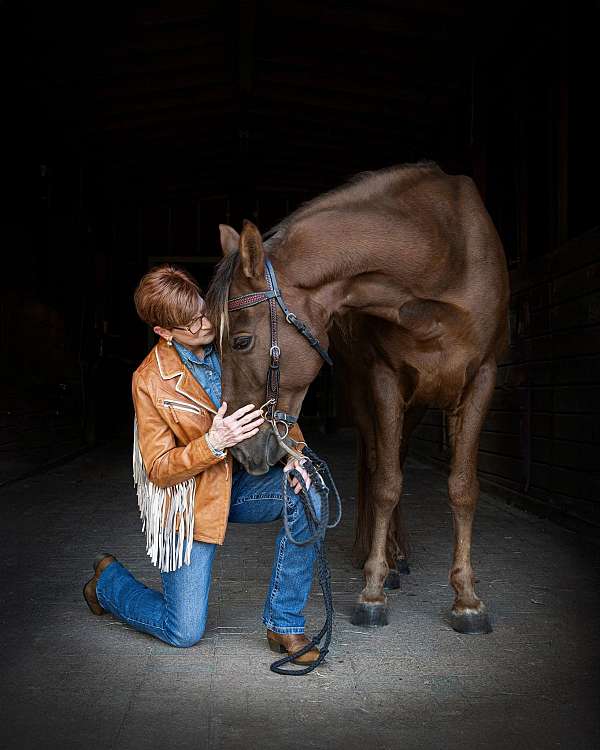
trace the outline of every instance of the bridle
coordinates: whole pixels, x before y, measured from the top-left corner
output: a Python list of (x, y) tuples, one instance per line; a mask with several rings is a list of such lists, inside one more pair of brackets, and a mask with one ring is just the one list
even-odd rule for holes
[[(264, 419), (270, 423), (281, 442), (287, 437), (290, 427), (297, 422), (298, 417), (282, 411), (277, 410), (280, 385), (280, 364), (281, 352), (278, 335), (277, 306), (281, 308), (287, 323), (295, 327), (298, 331), (329, 365), (333, 365), (332, 359), (307, 324), (298, 319), (296, 315), (287, 308), (282, 296), (271, 261), (265, 257), (265, 278), (269, 287), (267, 290), (231, 297), (228, 301), (228, 311), (232, 312), (265, 302), (269, 303), (271, 347), (270, 345), (270, 363), (266, 381), (266, 401), (261, 407)], [(285, 433), (281, 436), (278, 427), (281, 423), (284, 427)]]

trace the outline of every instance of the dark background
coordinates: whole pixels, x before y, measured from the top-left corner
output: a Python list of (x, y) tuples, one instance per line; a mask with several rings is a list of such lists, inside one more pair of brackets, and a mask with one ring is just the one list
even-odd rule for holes
[[(355, 2), (185, 2), (173, 0), (136, 8), (130, 4), (1, 3), (3, 169), (0, 340), (3, 360), (0, 435), (1, 482), (10, 481), (131, 429), (130, 375), (153, 341), (133, 310), (132, 292), (141, 275), (156, 262), (171, 258), (192, 270), (205, 288), (220, 253), (217, 224), (224, 221), (239, 229), (243, 218), (251, 218), (264, 231), (304, 201), (340, 183), (358, 171), (431, 158), (448, 172), (473, 175), (504, 242), (512, 290), (512, 350), (500, 369), (498, 387), (481, 441), (480, 474), (511, 500), (594, 536), (600, 524), (598, 455), (600, 284), (597, 174), (600, 167), (596, 119), (598, 2), (575, 6), (505, 2), (469, 4), (447, 0)], [(350, 424), (336, 384), (341, 372), (318, 378), (305, 403), (304, 420), (333, 429)], [(449, 459), (444, 414), (431, 409), (415, 436), (412, 449), (439, 462)]]

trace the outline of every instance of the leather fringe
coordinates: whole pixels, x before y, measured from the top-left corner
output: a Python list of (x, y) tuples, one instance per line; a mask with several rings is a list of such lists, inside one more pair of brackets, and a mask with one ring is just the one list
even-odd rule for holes
[[(142, 532), (146, 531), (146, 550), (153, 564), (158, 566), (162, 572), (172, 572), (185, 564), (190, 565), (193, 540), (194, 518), (195, 482), (194, 478), (166, 488), (158, 487), (149, 480), (139, 446), (137, 418), (134, 422), (133, 473), (134, 486), (137, 490), (138, 506), (142, 523)], [(175, 517), (180, 513), (179, 533), (176, 539)]]

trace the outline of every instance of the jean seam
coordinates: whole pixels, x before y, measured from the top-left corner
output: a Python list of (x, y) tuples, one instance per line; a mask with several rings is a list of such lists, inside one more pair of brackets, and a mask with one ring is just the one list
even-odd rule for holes
[(277, 562), (275, 568), (275, 573), (273, 585), (269, 599), (269, 620), (270, 620), (272, 613), (274, 599), (279, 590), (280, 584), (279, 580), (282, 567), (282, 563), (285, 552), (286, 540), (285, 536), (280, 540)]

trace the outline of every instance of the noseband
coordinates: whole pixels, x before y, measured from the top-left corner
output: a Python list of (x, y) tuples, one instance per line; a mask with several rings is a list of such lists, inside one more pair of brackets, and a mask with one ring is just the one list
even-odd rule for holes
[[(266, 384), (266, 402), (262, 406), (263, 416), (274, 427), (281, 439), (286, 439), (290, 426), (296, 423), (298, 417), (281, 411), (277, 411), (277, 404), (279, 399), (281, 350), (279, 346), (277, 314), (277, 305), (281, 308), (287, 323), (295, 327), (298, 331), (329, 365), (333, 364), (331, 357), (322, 346), (307, 324), (298, 319), (296, 315), (287, 308), (278, 285), (274, 269), (269, 259), (265, 257), (265, 278), (269, 286), (268, 290), (246, 294), (229, 298), (228, 305), (229, 312), (240, 310), (266, 301), (269, 305), (271, 342), (270, 351), (270, 362)], [(276, 426), (279, 422), (285, 426), (285, 434), (281, 436)]]

